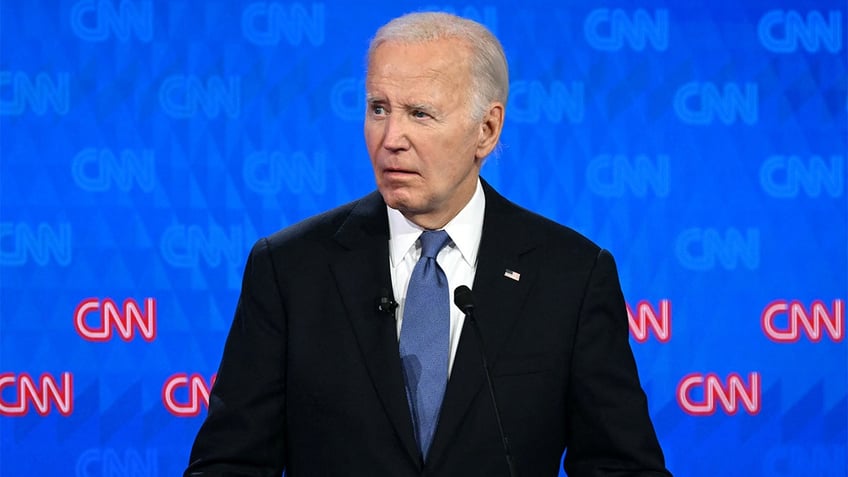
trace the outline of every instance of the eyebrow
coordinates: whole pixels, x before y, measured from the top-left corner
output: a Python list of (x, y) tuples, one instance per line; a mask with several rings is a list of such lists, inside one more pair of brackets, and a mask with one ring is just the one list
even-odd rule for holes
[[(419, 110), (434, 116), (437, 112), (437, 109), (428, 104), (419, 102), (414, 102), (410, 103), (403, 103), (398, 106), (407, 111)], [(385, 103), (389, 101), (382, 95), (366, 94), (366, 104), (371, 105)]]
[(430, 114), (435, 113), (435, 108), (427, 104), (421, 103), (410, 103), (402, 105), (404, 109), (409, 110), (419, 110)]

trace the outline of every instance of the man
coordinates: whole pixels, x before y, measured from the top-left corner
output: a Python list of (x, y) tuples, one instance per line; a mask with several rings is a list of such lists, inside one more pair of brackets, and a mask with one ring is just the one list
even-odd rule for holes
[[(478, 177), (484, 160), (495, 149), (503, 125), (508, 85), (506, 61), (500, 43), (480, 24), (446, 14), (422, 13), (397, 18), (380, 29), (369, 48), (365, 137), (379, 191), (281, 231), (256, 243), (246, 266), (242, 293), (210, 400), (209, 413), (196, 439), (186, 475), (218, 475), (287, 476), (557, 476), (563, 450), (567, 450), (564, 467), (570, 476), (667, 476), (629, 346), (625, 308), (612, 256), (575, 232), (511, 204)], [(473, 289), (474, 320), (466, 320), (463, 311), (449, 303), (460, 284)], [(484, 355), (493, 381), (491, 390), (482, 364)]]

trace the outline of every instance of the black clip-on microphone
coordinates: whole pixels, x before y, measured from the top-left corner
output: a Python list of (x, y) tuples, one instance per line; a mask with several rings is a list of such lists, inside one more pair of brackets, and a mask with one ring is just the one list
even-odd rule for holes
[(465, 315), (466, 319), (470, 321), (480, 347), (482, 364), (483, 366), (488, 389), (494, 409), (497, 424), (506, 460), (508, 465), (510, 477), (516, 477), (518, 475), (512, 460), (508, 439), (505, 434), (503, 428), (498, 405), (496, 399), (483, 341), (476, 321), (474, 317), (474, 306), (472, 293), (468, 286), (462, 285), (455, 289), (454, 294), (454, 303)]
[(391, 315), (395, 319), (395, 312), (398, 307), (398, 303), (394, 299), (387, 289), (384, 288), (380, 290), (379, 295), (376, 300), (376, 310), (387, 315)]

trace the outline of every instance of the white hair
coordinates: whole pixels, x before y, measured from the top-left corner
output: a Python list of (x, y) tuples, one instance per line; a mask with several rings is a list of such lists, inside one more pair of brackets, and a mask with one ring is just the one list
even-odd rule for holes
[(502, 46), (496, 37), (482, 24), (444, 12), (415, 12), (393, 19), (378, 30), (370, 43), (367, 58), (369, 64), (377, 47), (386, 42), (392, 41), (413, 44), (449, 38), (463, 40), (471, 50), (470, 62), (472, 81), (470, 94), (472, 115), (475, 120), (481, 120), (492, 102), (497, 101), (505, 105), (508, 97), (509, 83), (507, 62)]

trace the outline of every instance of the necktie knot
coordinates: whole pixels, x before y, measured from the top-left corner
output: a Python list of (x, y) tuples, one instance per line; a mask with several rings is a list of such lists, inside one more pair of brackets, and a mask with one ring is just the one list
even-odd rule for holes
[(435, 259), (441, 249), (446, 245), (450, 238), (446, 231), (442, 230), (437, 230), (433, 231), (424, 231), (420, 236), (420, 240), (422, 247), (422, 256)]

